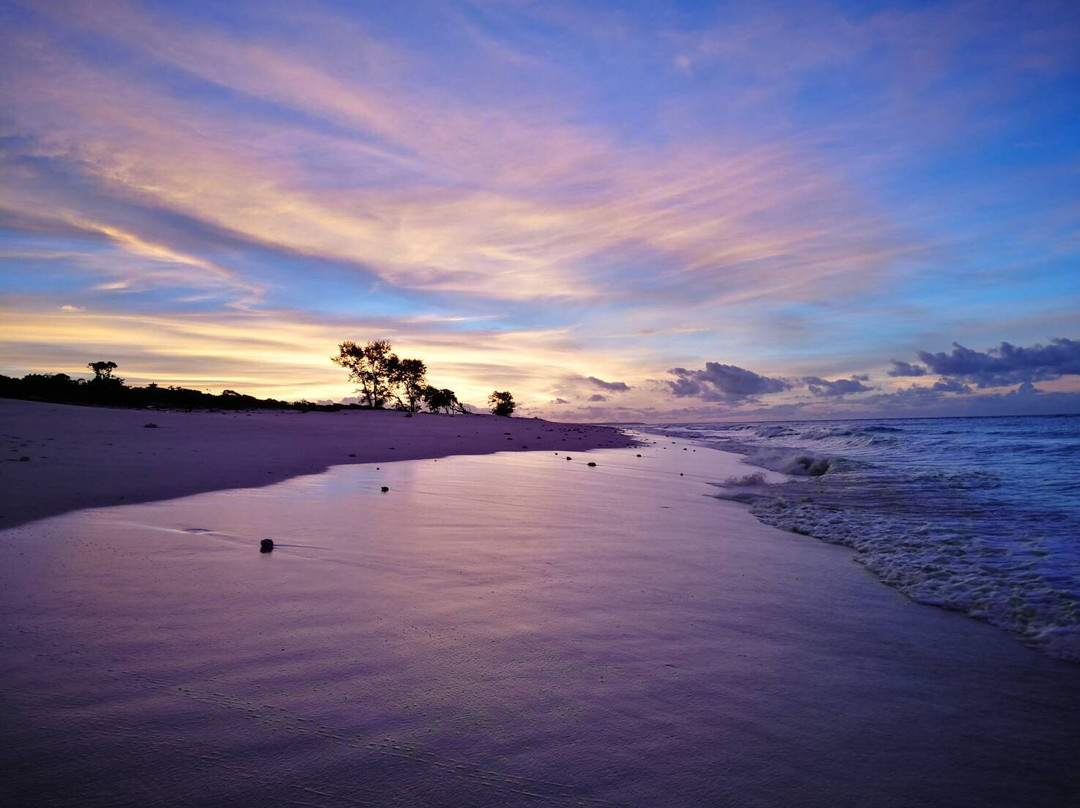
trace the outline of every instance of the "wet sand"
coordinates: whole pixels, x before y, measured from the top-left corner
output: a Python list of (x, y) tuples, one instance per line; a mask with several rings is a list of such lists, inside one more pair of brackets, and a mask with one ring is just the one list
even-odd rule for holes
[(218, 412), (158, 411), (88, 407), (0, 399), (0, 529), (83, 508), (166, 499), (207, 491), (268, 485), (296, 476), (321, 472), (333, 465), (488, 453), (529, 448), (578, 450), (630, 445), (629, 439), (608, 427), (553, 423), (537, 419), (419, 414), (409, 419), (401, 412), (351, 411), (305, 413), (290, 411)]
[[(548, 451), (340, 467), (270, 486), (60, 516), (0, 533), (0, 606), (4, 611), (0, 762), (20, 804), (95, 805), (518, 806), (1072, 806), (1080, 797), (1080, 667), (1038, 655), (991, 626), (909, 601), (851, 562), (849, 551), (761, 525), (739, 506), (713, 499), (711, 481), (747, 471), (732, 454), (668, 444), (566, 455)], [(256, 549), (265, 536), (279, 545), (267, 556)]]

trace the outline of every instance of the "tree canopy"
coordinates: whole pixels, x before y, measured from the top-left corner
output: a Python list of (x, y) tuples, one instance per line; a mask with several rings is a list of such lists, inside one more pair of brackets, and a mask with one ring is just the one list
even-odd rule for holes
[(423, 389), (422, 397), (425, 404), (431, 413), (442, 411), (448, 414), (459, 413), (468, 415), (468, 412), (458, 399), (453, 391), (445, 388), (441, 389), (432, 386), (428, 386)]
[(346, 369), (350, 379), (359, 385), (357, 390), (366, 405), (373, 408), (383, 408), (389, 399), (392, 391), (392, 371), (399, 361), (397, 356), (392, 351), (388, 340), (374, 340), (362, 346), (352, 341), (340, 342), (338, 355), (330, 360)]
[(395, 394), (399, 405), (410, 412), (416, 412), (419, 408), (424, 393), (427, 388), (426, 381), (427, 368), (424, 362), (418, 359), (399, 359), (395, 356), (389, 373), (390, 383), (399, 392)]
[(512, 394), (508, 391), (494, 391), (489, 397), (488, 401), (491, 406), (491, 412), (495, 415), (508, 417), (512, 414), (516, 407), (516, 403), (513, 398)]
[(423, 406), (431, 412), (459, 413), (468, 414), (467, 410), (452, 390), (429, 385), (427, 381), (427, 366), (421, 359), (403, 358), (394, 353), (388, 340), (375, 340), (362, 345), (353, 341), (345, 341), (339, 344), (339, 353), (330, 360), (347, 370), (350, 379), (359, 385), (357, 390), (365, 406), (378, 409), (392, 402), (397, 409), (415, 413)]
[(93, 382), (99, 383), (104, 383), (123, 384), (123, 380), (113, 376), (113, 371), (118, 367), (117, 363), (110, 361), (99, 361), (86, 364), (94, 373), (94, 377)]

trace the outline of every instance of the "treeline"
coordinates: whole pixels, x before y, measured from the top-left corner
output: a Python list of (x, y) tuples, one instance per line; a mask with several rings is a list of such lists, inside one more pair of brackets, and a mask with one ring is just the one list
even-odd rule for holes
[(361, 409), (358, 405), (321, 405), (306, 401), (287, 402), (275, 399), (263, 399), (229, 390), (217, 395), (197, 390), (174, 386), (163, 387), (153, 383), (142, 387), (125, 385), (124, 380), (114, 375), (117, 365), (113, 362), (94, 362), (87, 366), (94, 371), (94, 379), (75, 378), (63, 373), (48, 374), (32, 373), (18, 379), (0, 374), (0, 397), (56, 403), (122, 407), (194, 410), (237, 410), (268, 409), (308, 411), (312, 410), (333, 411), (344, 409)]
[[(384, 409), (388, 407), (412, 413), (424, 408), (433, 413), (470, 414), (452, 390), (429, 385), (426, 378), (427, 368), (422, 360), (397, 357), (388, 341), (376, 340), (363, 345), (350, 341), (340, 342), (338, 355), (330, 358), (347, 371), (350, 379), (357, 383), (360, 403), (340, 404), (318, 404), (304, 400), (290, 402), (269, 398), (264, 400), (228, 389), (217, 395), (193, 389), (174, 386), (162, 387), (154, 383), (141, 387), (127, 385), (114, 372), (118, 367), (114, 361), (102, 361), (87, 363), (94, 375), (92, 379), (74, 378), (64, 373), (30, 373), (18, 379), (0, 374), (0, 397), (86, 405), (195, 410), (245, 410), (260, 409), (337, 411), (343, 409)], [(510, 416), (516, 407), (512, 394), (506, 391), (495, 391), (489, 397), (492, 414)]]

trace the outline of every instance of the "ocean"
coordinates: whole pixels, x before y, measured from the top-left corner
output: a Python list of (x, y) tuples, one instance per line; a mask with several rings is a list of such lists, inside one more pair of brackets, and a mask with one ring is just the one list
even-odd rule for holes
[[(857, 561), (916, 601), (962, 612), (1008, 630), (1051, 656), (1080, 662), (1080, 416), (1034, 417), (903, 419), (663, 425), (647, 428), (650, 433), (689, 439), (708, 446), (745, 455), (747, 474), (717, 481), (717, 497), (745, 503), (763, 523), (855, 549)], [(752, 466), (790, 474), (788, 481), (770, 484)]]

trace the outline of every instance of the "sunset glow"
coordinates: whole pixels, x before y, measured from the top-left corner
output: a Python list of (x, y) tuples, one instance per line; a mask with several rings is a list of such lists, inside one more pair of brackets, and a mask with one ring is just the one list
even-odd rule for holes
[[(1080, 255), (1077, 174), (1080, 151), (1080, 11), (1071, 3), (702, 4), (473, 2), (404, 4), (92, 2), (0, 2), (0, 246), (2, 373), (85, 372), (87, 361), (111, 358), (131, 384), (154, 382), (295, 399), (341, 400), (353, 390), (329, 358), (340, 340), (388, 338), (402, 355), (423, 357), (433, 381), (478, 404), (493, 387), (513, 389), (524, 412), (569, 420), (688, 420), (712, 418), (1080, 411)], [(975, 363), (936, 366), (918, 353), (951, 355), (954, 342), (979, 354)], [(1001, 366), (1003, 343), (1026, 350)], [(713, 366), (745, 370), (751, 377), (715, 374)]]

